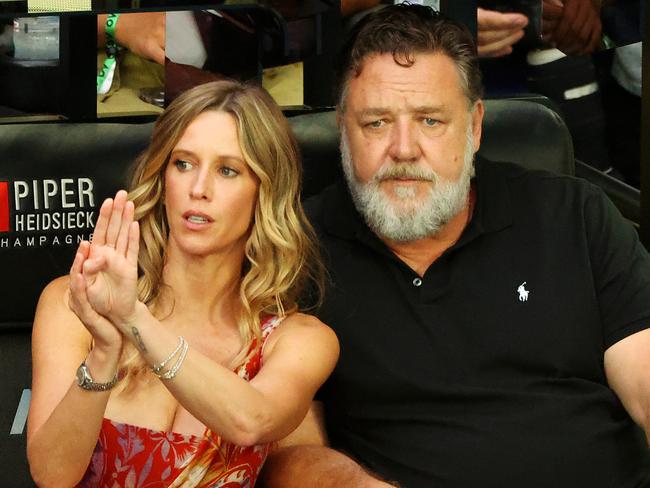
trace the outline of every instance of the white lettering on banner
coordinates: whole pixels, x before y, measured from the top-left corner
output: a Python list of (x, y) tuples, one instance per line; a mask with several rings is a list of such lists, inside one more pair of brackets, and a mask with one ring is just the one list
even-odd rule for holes
[(15, 223), (15, 227), (14, 227), (17, 232), (24, 231), (24, 215), (20, 214), (22, 215), (16, 215)]
[(94, 195), (93, 188), (94, 190), (93, 181), (89, 178), (79, 178), (78, 183), (79, 203), (79, 207), (84, 208), (85, 206), (85, 201), (84, 196), (88, 196), (89, 207), (95, 207), (94, 199)]
[(14, 192), (14, 203), (15, 211), (18, 212), (25, 209), (26, 204), (31, 200), (32, 208), (36, 210), (43, 209), (50, 209), (56, 201), (60, 202), (60, 208), (84, 208), (88, 206), (95, 207), (94, 192), (94, 185), (92, 179), (88, 178), (63, 178), (60, 180), (48, 179), (31, 181), (31, 190), (30, 185), (27, 181), (18, 180), (13, 182)]
[(95, 206), (94, 183), (92, 179), (87, 177), (65, 177), (58, 179), (54, 178), (18, 180), (8, 183), (13, 189), (13, 209), (8, 208), (9, 223), (4, 225), (2, 233), (12, 232), (16, 235), (5, 237), (0, 233), (0, 249), (27, 248), (50, 246), (70, 245), (92, 239), (92, 231), (95, 225)]
[(93, 211), (75, 211), (63, 213), (59, 212), (41, 214), (16, 214), (14, 222), (16, 231), (21, 232), (28, 231), (28, 232), (52, 230), (81, 229), (93, 229), (95, 224)]
[(44, 196), (44, 208), (49, 210), (50, 197), (55, 197), (58, 193), (58, 185), (56, 181), (47, 179), (43, 181)]
[(34, 206), (35, 210), (40, 208), (39, 204), (38, 191), (39, 191), (38, 180), (34, 180), (32, 183), (33, 185), (34, 202)]
[(28, 196), (29, 194), (29, 187), (26, 182), (22, 181), (14, 181), (14, 191), (15, 207), (16, 211), (20, 211), (20, 200)]
[(68, 196), (73, 196), (75, 191), (68, 189), (69, 185), (75, 182), (71, 179), (66, 178), (61, 180), (62, 198), (62, 208), (71, 208), (75, 207), (75, 203), (68, 200)]
[[(34, 236), (18, 237), (11, 241), (7, 238), (0, 239), (0, 248), (26, 248), (41, 247), (46, 246), (51, 236), (43, 235), (38, 236)], [(55, 236), (51, 239), (51, 245), (74, 244), (78, 244), (84, 240), (90, 242), (92, 239), (92, 233), (88, 234), (81, 234), (72, 233), (68, 234)]]

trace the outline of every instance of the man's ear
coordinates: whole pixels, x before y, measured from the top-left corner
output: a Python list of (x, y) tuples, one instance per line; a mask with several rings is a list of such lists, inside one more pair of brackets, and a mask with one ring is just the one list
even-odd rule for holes
[(472, 120), (472, 127), (474, 146), (474, 152), (478, 151), (480, 147), (482, 131), (482, 123), (484, 115), (484, 105), (482, 100), (475, 101), (475, 103), (473, 108), (471, 112)]
[(336, 111), (336, 123), (337, 127), (339, 130), (340, 131), (343, 121), (343, 114), (341, 109), (337, 104)]

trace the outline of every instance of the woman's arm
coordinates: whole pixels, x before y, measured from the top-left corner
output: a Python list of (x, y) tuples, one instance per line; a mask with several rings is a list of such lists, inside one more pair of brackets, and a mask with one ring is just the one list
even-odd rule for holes
[[(248, 382), (223, 366), (190, 348), (181, 368), (173, 379), (162, 381), (178, 401), (193, 415), (212, 430), (238, 445), (251, 445), (281, 439), (297, 427), (307, 412), (315, 392), (330, 374), (338, 358), (338, 341), (332, 330), (313, 317), (295, 313), (286, 319), (270, 336), (266, 346), (263, 365), (255, 378)], [(160, 325), (144, 305), (138, 304), (135, 315), (117, 326), (136, 346), (149, 364), (157, 364), (163, 361), (178, 345), (178, 337)]]
[(101, 383), (110, 381), (115, 373), (121, 350), (121, 339), (112, 347), (95, 347), (90, 351), (91, 336), (79, 319), (67, 306), (66, 299), (69, 278), (63, 277), (52, 282), (42, 293), (35, 316), (32, 338), (32, 392), (27, 433), (27, 452), (31, 473), (37, 485), (43, 487), (73, 486), (81, 479), (86, 470), (97, 441), (102, 420), (110, 392), (85, 391), (78, 386), (74, 374), (84, 358), (94, 380)]
[[(39, 486), (73, 486), (80, 480), (85, 472), (96, 444), (110, 391), (90, 391), (79, 387), (74, 376), (83, 359), (95, 383), (109, 383), (115, 376), (122, 348), (122, 335), (109, 321), (95, 312), (86, 299), (86, 278), (82, 275), (83, 265), (89, 258), (96, 259), (102, 255), (97, 243), (81, 242), (68, 278), (61, 278), (48, 285), (41, 295), (34, 321), (32, 340), (33, 378), (27, 437), (28, 457), (33, 478)], [(99, 213), (115, 212), (123, 223), (127, 236), (120, 233), (121, 229), (106, 229), (106, 219), (100, 219), (94, 231), (101, 233), (116, 233), (115, 240), (122, 246), (127, 242), (133, 216), (133, 204), (126, 204), (125, 194), (116, 203), (109, 199), (102, 207)], [(97, 282), (98, 276), (89, 274), (90, 281)]]
[(279, 447), (270, 452), (258, 479), (258, 483), (261, 488), (300, 488), (304, 486), (315, 486), (321, 488), (386, 488), (398, 485), (385, 482), (372, 475), (355, 461), (342, 453), (328, 447), (324, 424), (323, 407), (320, 402), (313, 402), (310, 411), (297, 429), (279, 443)]

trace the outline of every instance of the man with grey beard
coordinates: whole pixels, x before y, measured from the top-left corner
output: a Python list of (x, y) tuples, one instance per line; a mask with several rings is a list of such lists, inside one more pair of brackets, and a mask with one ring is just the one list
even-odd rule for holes
[(395, 5), (364, 18), (342, 50), (338, 112), (345, 179), (317, 196), (307, 207), (322, 244), (331, 279), (319, 317), (336, 331), (342, 348), (338, 366), (318, 396), (325, 413), (315, 406), (301, 426), (268, 461), (262, 479), (270, 487), (385, 487), (395, 482), (407, 487), (625, 488), (650, 486), (650, 458), (645, 433), (650, 431), (650, 259), (634, 232), (598, 188), (576, 178), (526, 170), (516, 165), (473, 158), (480, 145), (483, 103), (473, 40), (467, 30), (419, 5)]
[[(391, 240), (405, 242), (414, 241), (434, 235), (457, 214), (461, 212), (468, 201), (471, 179), (474, 175), (474, 145), (473, 128), (471, 124), (467, 127), (467, 139), (461, 173), (457, 181), (440, 179), (434, 170), (406, 162), (390, 163), (381, 167), (368, 182), (361, 182), (356, 178), (346, 130), (341, 127), (341, 151), (342, 165), (348, 188), (357, 209), (364, 217), (367, 223), (378, 235)], [(416, 191), (412, 184), (395, 187), (392, 197), (398, 200), (403, 208), (392, 204), (391, 200), (381, 188), (381, 183), (393, 180), (407, 180), (428, 182), (427, 194), (420, 202), (416, 198)]]

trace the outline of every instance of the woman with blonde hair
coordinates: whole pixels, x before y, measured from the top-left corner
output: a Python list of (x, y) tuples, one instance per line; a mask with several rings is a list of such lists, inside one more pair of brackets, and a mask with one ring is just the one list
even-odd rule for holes
[(41, 295), (33, 326), (33, 393), (28, 426), (28, 455), (32, 476), (39, 486), (105, 486), (182, 487), (253, 486), (271, 444), (299, 426), (317, 389), (332, 371), (338, 356), (338, 341), (331, 330), (312, 316), (299, 313), (297, 299), (307, 288), (318, 289), (322, 274), (311, 231), (299, 202), (300, 172), (296, 145), (286, 120), (264, 89), (225, 80), (198, 86), (175, 100), (156, 122), (150, 146), (137, 161), (129, 194), (122, 190), (101, 206), (92, 242), (81, 242), (69, 275), (51, 282)]

